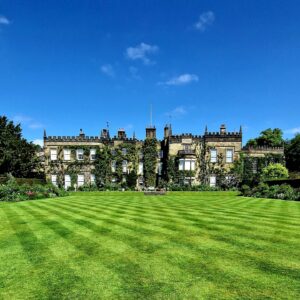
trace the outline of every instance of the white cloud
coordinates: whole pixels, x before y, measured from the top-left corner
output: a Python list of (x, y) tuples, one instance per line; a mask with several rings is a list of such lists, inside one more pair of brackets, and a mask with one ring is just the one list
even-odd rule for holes
[(35, 122), (28, 124), (28, 127), (31, 129), (36, 129), (43, 128), (43, 124), (36, 122)]
[(171, 78), (171, 79), (163, 83), (158, 83), (160, 84), (169, 85), (173, 85), (177, 86), (184, 85), (188, 84), (192, 82), (198, 82), (199, 79), (197, 75), (193, 74), (189, 74), (187, 73), (185, 74), (180, 75), (177, 77)]
[(9, 19), (8, 21), (8, 18), (4, 17), (6, 16), (0, 15), (0, 25), (9, 25), (11, 23)]
[(187, 114), (188, 114), (188, 111), (190, 107), (188, 108), (184, 106), (180, 105), (182, 106), (178, 106), (172, 110), (165, 113), (164, 115), (172, 118), (178, 118), (182, 117)]
[(36, 139), (32, 141), (33, 143), (34, 144), (38, 145), (42, 147), (45, 146), (43, 144), (43, 140), (41, 139)]
[(284, 131), (285, 134), (295, 134), (300, 133), (300, 127), (294, 127), (296, 128), (292, 128), (285, 130)]
[(152, 63), (153, 63), (148, 56), (152, 54), (154, 54), (158, 52), (159, 47), (155, 45), (151, 45), (144, 43), (140, 43), (142, 44), (135, 46), (137, 47), (128, 47), (126, 50), (126, 56), (128, 59), (135, 60), (142, 60), (144, 64), (148, 65)]
[(16, 115), (12, 118), (14, 123), (19, 124), (19, 123), (23, 126), (25, 126), (29, 128), (30, 129), (38, 129), (43, 127), (44, 125), (39, 122), (36, 121), (31, 118), (31, 117), (23, 115), (19, 114), (21, 115)]
[(17, 115), (13, 117), (13, 122), (16, 123), (21, 123), (26, 124), (27, 122), (27, 124), (32, 121), (32, 118), (31, 118), (27, 116), (21, 115)]
[(110, 77), (114, 77), (115, 75), (115, 73), (113, 67), (109, 64), (104, 64), (106, 65), (102, 65), (101, 68), (102, 73), (104, 73), (106, 75)]
[(213, 12), (212, 11), (209, 11), (205, 12), (200, 15), (198, 20), (194, 25), (196, 29), (203, 32), (204, 31), (205, 31), (208, 26), (213, 24), (214, 20), (215, 20), (215, 16)]

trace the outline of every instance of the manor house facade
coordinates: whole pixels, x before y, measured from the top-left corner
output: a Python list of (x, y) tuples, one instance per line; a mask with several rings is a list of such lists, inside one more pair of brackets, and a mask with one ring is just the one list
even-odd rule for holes
[[(246, 149), (242, 147), (242, 128), (237, 132), (228, 132), (225, 125), (221, 125), (218, 131), (212, 132), (206, 128), (203, 135), (194, 135), (190, 133), (173, 134), (171, 125), (166, 125), (164, 129), (164, 136), (162, 140), (156, 140), (156, 129), (153, 125), (146, 128), (146, 139), (153, 139), (156, 144), (156, 157), (155, 162), (156, 186), (163, 182), (170, 182), (186, 184), (208, 184), (215, 187), (218, 182), (218, 171), (221, 167), (229, 173), (235, 161), (239, 159), (241, 153), (258, 157), (271, 153), (283, 154), (283, 148)], [(136, 184), (137, 188), (145, 187), (144, 168), (145, 159), (143, 149), (146, 140), (138, 140), (134, 135), (128, 139), (125, 130), (120, 129), (116, 136), (111, 137), (108, 129), (103, 129), (99, 136), (86, 136), (81, 129), (78, 136), (48, 136), (44, 131), (44, 166), (46, 178), (54, 184), (66, 187), (96, 184), (95, 163), (98, 152), (108, 148), (110, 152), (109, 164), (110, 172), (110, 181), (114, 183), (124, 181), (130, 172), (135, 172), (137, 176)]]

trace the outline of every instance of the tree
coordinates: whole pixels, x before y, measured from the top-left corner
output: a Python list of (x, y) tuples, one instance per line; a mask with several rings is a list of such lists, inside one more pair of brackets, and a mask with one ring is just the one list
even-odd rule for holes
[(279, 163), (272, 163), (270, 164), (264, 168), (263, 168), (261, 176), (263, 180), (272, 179), (280, 179), (287, 178), (288, 176), (288, 171), (286, 167)]
[(4, 174), (9, 173), (16, 177), (34, 177), (38, 175), (36, 171), (40, 169), (40, 161), (36, 154), (40, 146), (34, 145), (31, 141), (30, 143), (22, 137), (22, 130), (20, 124), (16, 125), (5, 116), (0, 116), (0, 174)]
[(294, 138), (289, 141), (286, 145), (285, 151), (286, 161), (287, 168), (291, 171), (300, 171), (300, 133), (297, 133)]
[(260, 133), (260, 136), (254, 139), (250, 139), (247, 143), (246, 146), (254, 146), (252, 147), (258, 146), (277, 147), (283, 146), (284, 142), (283, 137), (283, 133), (281, 129), (277, 128), (273, 129), (269, 128)]

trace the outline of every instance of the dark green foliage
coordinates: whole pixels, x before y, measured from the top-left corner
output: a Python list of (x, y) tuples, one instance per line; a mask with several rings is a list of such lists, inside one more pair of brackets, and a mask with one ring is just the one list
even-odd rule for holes
[(34, 185), (22, 184), (18, 184), (16, 180), (12, 176), (6, 184), (0, 185), (0, 201), (20, 201), (37, 199), (57, 197), (67, 196), (67, 192), (65, 190), (57, 188), (57, 187), (51, 184), (43, 185), (36, 184)]
[(98, 189), (99, 188), (95, 185), (90, 185), (86, 184), (81, 186), (79, 188), (78, 186), (78, 191), (97, 191)]
[(220, 191), (220, 188), (218, 187), (211, 187), (208, 185), (202, 185), (204, 184), (198, 185), (193, 185), (178, 183), (172, 183), (167, 185), (167, 190), (172, 191)]
[(276, 185), (287, 184), (293, 187), (294, 188), (300, 188), (300, 178), (296, 179), (292, 179), (288, 178), (289, 179), (281, 179), (271, 180), (267, 180), (266, 183), (271, 186), (272, 185)]
[(253, 157), (246, 155), (241, 154), (239, 160), (234, 162), (234, 165), (232, 169), (232, 172), (239, 182), (245, 183), (252, 186), (258, 183), (261, 179), (262, 170), (270, 164), (280, 164), (284, 165), (285, 161), (283, 155), (277, 154), (267, 154), (263, 157)]
[(9, 173), (16, 177), (35, 177), (39, 175), (37, 171), (39, 170), (40, 162), (36, 155), (36, 152), (39, 148), (39, 146), (27, 142), (26, 139), (22, 138), (22, 130), (20, 124), (16, 125), (11, 121), (10, 121), (4, 116), (0, 116), (0, 174)]
[(291, 171), (296, 171), (300, 172), (300, 134), (298, 134), (286, 144), (285, 151), (286, 161), (286, 165), (290, 172)]
[(128, 189), (134, 190), (136, 186), (137, 179), (137, 175), (135, 171), (133, 169), (132, 172), (131, 170), (127, 176), (126, 180), (127, 186), (130, 188)]
[(242, 195), (245, 196), (260, 198), (270, 198), (288, 200), (300, 200), (300, 192), (290, 186), (286, 184), (269, 186), (268, 184), (264, 183), (259, 183), (258, 185), (250, 189), (251, 188), (247, 185), (242, 185), (241, 189), (240, 190)]
[(95, 174), (96, 185), (99, 187), (103, 187), (103, 186), (111, 183), (112, 172), (111, 171), (111, 160), (112, 162), (111, 153), (109, 147), (105, 145), (102, 149), (97, 149), (96, 156), (96, 158), (94, 162), (95, 168), (94, 174)]
[(144, 143), (143, 147), (144, 165), (144, 172), (145, 184), (147, 187), (156, 185), (156, 173), (157, 153), (157, 140), (155, 139), (147, 138)]
[(246, 146), (250, 146), (254, 147), (258, 146), (277, 147), (283, 146), (284, 142), (283, 137), (283, 133), (281, 129), (277, 128), (273, 129), (269, 128), (260, 133), (260, 136), (254, 139), (250, 139), (247, 143)]

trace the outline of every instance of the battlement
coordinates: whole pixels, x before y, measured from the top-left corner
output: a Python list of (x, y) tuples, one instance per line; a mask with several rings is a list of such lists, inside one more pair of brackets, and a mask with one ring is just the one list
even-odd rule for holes
[(275, 151), (282, 152), (284, 151), (284, 147), (277, 147), (261, 146), (246, 146), (241, 150), (246, 151), (252, 152), (261, 151)]

